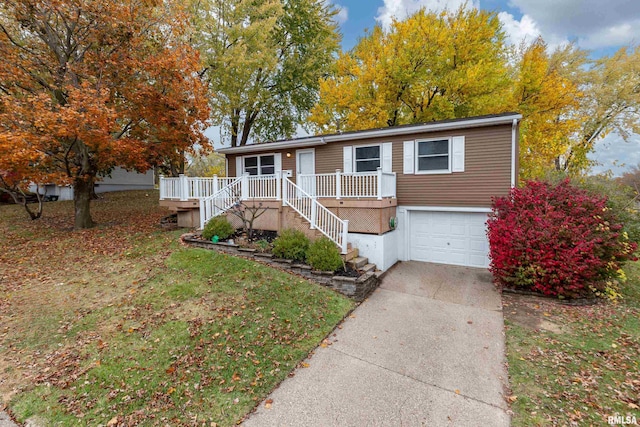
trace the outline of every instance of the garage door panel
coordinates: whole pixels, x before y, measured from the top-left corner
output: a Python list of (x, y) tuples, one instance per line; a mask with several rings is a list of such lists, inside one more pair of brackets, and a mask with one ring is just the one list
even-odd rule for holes
[(488, 243), (486, 234), (487, 213), (437, 212), (413, 211), (410, 215), (410, 228), (409, 257), (412, 260), (478, 267), (488, 267), (489, 263), (488, 256)]

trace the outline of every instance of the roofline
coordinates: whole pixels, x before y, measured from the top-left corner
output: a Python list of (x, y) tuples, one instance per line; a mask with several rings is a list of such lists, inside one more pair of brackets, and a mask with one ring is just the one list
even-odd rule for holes
[(326, 138), (320, 137), (309, 137), (313, 140), (309, 140), (306, 136), (305, 139), (300, 139), (299, 143), (296, 139), (265, 143), (252, 144), (243, 146), (223, 148), (215, 151), (224, 154), (247, 153), (266, 151), (264, 150), (270, 150), (290, 148), (299, 148), (323, 145), (327, 144)]
[(434, 122), (415, 125), (410, 125), (349, 132), (348, 133), (313, 136), (267, 143), (254, 144), (237, 147), (224, 148), (216, 151), (224, 154), (249, 153), (282, 148), (299, 148), (323, 145), (332, 142), (347, 141), (379, 137), (383, 137), (391, 135), (404, 135), (418, 133), (460, 129), (474, 127), (479, 127), (506, 124), (512, 124), (514, 120), (519, 121), (522, 119), (522, 115), (517, 113), (509, 113), (504, 115), (485, 117), (481, 117), (448, 121)]

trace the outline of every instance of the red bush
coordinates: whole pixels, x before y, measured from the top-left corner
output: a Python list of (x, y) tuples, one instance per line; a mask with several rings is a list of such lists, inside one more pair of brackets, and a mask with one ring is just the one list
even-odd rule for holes
[(622, 230), (623, 224), (618, 221), (614, 213), (606, 207), (606, 198), (594, 195), (573, 186), (566, 180), (557, 185), (536, 181), (527, 182), (523, 187), (511, 189), (511, 196), (493, 199), (493, 212), (488, 222), (491, 264), (490, 268), (496, 282), (503, 287), (538, 292), (546, 295), (570, 298), (588, 297), (604, 293), (611, 284), (623, 262), (632, 258), (637, 245), (628, 241)]

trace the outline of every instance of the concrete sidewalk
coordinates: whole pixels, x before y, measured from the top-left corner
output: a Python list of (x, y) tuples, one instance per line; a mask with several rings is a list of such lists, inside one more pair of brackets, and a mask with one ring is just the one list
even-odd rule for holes
[(331, 345), (316, 350), (314, 355), (306, 361), (310, 367), (299, 369), (268, 397), (273, 401), (268, 409), (264, 403), (243, 423), (246, 427), (262, 426), (509, 426), (510, 421), (504, 397), (507, 375), (504, 363), (503, 321), (499, 294), (494, 290), (490, 276), (485, 270), (405, 261), (393, 268), (385, 277), (381, 286), (330, 337)]

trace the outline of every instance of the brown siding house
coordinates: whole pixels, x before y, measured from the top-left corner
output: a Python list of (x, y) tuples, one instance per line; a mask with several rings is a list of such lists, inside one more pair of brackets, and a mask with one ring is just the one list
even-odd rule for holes
[[(307, 137), (218, 150), (226, 155), (229, 176), (282, 174), (316, 198), (318, 202), (343, 220), (349, 220), (349, 241), (385, 270), (398, 260), (413, 260), (481, 267), (488, 267), (488, 245), (486, 237), (486, 221), (493, 197), (506, 195), (516, 183), (517, 172), (519, 113), (501, 114), (394, 127)], [(271, 227), (278, 229), (284, 222), (274, 213)]]

